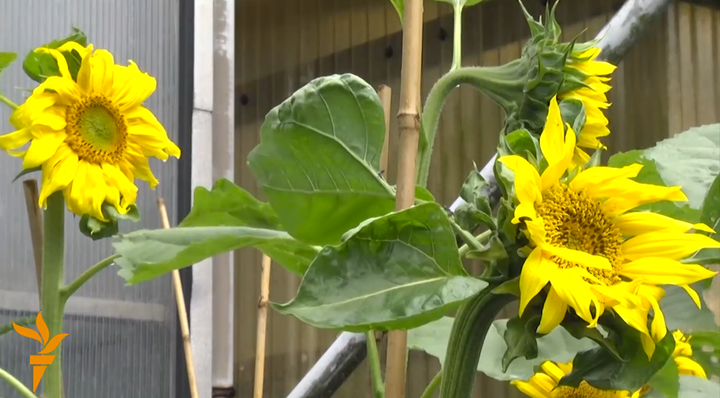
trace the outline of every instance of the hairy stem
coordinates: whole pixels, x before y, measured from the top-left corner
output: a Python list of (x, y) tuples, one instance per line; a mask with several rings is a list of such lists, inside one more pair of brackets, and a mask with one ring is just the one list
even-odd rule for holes
[(369, 364), (373, 393), (373, 398), (385, 398), (384, 384), (381, 371), (379, 354), (377, 344), (375, 337), (374, 331), (368, 331), (366, 334), (368, 358), (368, 364)]
[[(65, 208), (62, 192), (54, 192), (48, 199), (47, 207), (44, 218), (44, 237), (43, 254), (41, 310), (51, 337), (62, 333), (64, 309), (64, 301), (61, 295), (61, 289), (64, 283), (64, 214)], [(43, 387), (44, 395), (48, 398), (62, 398), (62, 388), (63, 384), (62, 373), (61, 343), (53, 353), (55, 357), (52, 364), (48, 366), (43, 378)]]
[(4, 370), (0, 368), (0, 378), (6, 382), (20, 394), (24, 398), (38, 398), (36, 395), (12, 375)]
[(460, 68), (462, 63), (461, 53), (462, 51), (462, 14), (463, 6), (459, 4), (454, 7), (454, 25), (453, 48), (453, 57), (452, 61), (451, 70), (454, 70)]
[(0, 94), (0, 102), (4, 103), (6, 105), (14, 110), (18, 108), (18, 105), (6, 97), (4, 95)]
[(492, 286), (489, 286), (461, 306), (455, 318), (449, 340), (446, 357), (443, 366), (443, 379), (441, 385), (440, 398), (467, 398), (471, 396), (480, 356), (486, 335), (496, 316), (506, 305), (514, 300), (514, 296), (505, 294), (497, 295), (492, 293)]

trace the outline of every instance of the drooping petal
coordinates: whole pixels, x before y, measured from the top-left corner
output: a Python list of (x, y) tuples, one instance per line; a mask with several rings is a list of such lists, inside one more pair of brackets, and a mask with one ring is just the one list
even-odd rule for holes
[(544, 157), (550, 165), (560, 162), (564, 158), (565, 138), (565, 132), (560, 110), (556, 97), (553, 97), (550, 101), (545, 125), (542, 133), (540, 137), (540, 146)]
[(611, 265), (607, 258), (590, 254), (582, 251), (549, 245), (545, 245), (542, 249), (551, 254), (559, 257), (573, 263), (580, 264), (587, 267), (603, 269), (609, 270), (612, 269)]
[(597, 317), (593, 317), (591, 310), (592, 305), (598, 300), (588, 287), (586, 282), (571, 272), (564, 272), (570, 270), (562, 270), (554, 274), (551, 280), (552, 288), (562, 300), (575, 310), (579, 317), (586, 321), (590, 327), (594, 327), (597, 323)]
[(133, 81), (132, 85), (114, 85), (112, 96), (115, 101), (122, 110), (128, 110), (140, 105), (155, 91), (157, 84), (156, 79), (140, 71), (135, 62), (130, 61), (130, 64), (124, 72), (127, 74), (127, 79)]
[(109, 52), (102, 49), (97, 49), (90, 57), (90, 62), (92, 65), (92, 73), (90, 78), (93, 92), (108, 93), (112, 89), (114, 77), (114, 56)]
[(701, 309), (701, 303), (700, 298), (697, 292), (692, 288), (688, 285), (681, 285), (682, 288), (686, 291), (698, 308), (699, 309)]
[(32, 138), (31, 128), (24, 128), (11, 133), (0, 136), (0, 147), (4, 150), (13, 150), (21, 147), (27, 144)]
[(28, 169), (40, 166), (43, 163), (55, 154), (58, 148), (66, 137), (64, 131), (59, 133), (51, 134), (46, 134), (41, 137), (33, 139), (29, 148), (23, 160), (23, 168)]
[(700, 364), (690, 358), (686, 357), (675, 357), (674, 360), (678, 367), (679, 373), (683, 375), (693, 376), (702, 378), (707, 379), (707, 375), (705, 371)]
[(548, 259), (543, 257), (541, 248), (537, 248), (532, 251), (522, 267), (519, 283), (520, 291), (519, 316), (522, 316), (528, 304), (547, 284), (552, 276), (554, 271), (558, 267)]
[(637, 176), (643, 166), (640, 164), (634, 164), (620, 168), (616, 168), (600, 166), (588, 168), (577, 175), (569, 184), (570, 188), (574, 191), (579, 192), (596, 185), (601, 185), (619, 178), (632, 178)]
[(559, 325), (563, 320), (567, 312), (568, 306), (560, 297), (551, 286), (549, 290), (546, 300), (543, 307), (541, 321), (538, 328), (538, 333), (543, 334), (549, 333)]
[(653, 232), (640, 235), (629, 239), (622, 244), (622, 252), (624, 257), (630, 260), (637, 260), (646, 257), (659, 257), (674, 260), (680, 260), (687, 257), (701, 249), (712, 248), (720, 248), (720, 243), (707, 236), (699, 234), (680, 234), (660, 232)]
[(540, 176), (535, 168), (525, 159), (516, 155), (503, 156), (497, 160), (514, 172), (514, 184), (517, 197), (520, 203), (526, 202), (533, 203), (539, 202), (542, 198), (540, 191), (542, 184)]

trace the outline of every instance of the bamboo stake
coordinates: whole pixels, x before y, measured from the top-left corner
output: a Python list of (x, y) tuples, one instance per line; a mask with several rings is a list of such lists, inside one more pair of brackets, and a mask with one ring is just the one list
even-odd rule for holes
[[(420, 121), (419, 117), (420, 99), (419, 91), (421, 82), (423, 14), (423, 0), (406, 0), (404, 14), (400, 104), (398, 116), (398, 124), (400, 137), (396, 201), (396, 209), (400, 210), (410, 207), (414, 204), (417, 154), (420, 130)], [(388, 334), (387, 360), (386, 373), (386, 390), (387, 398), (405, 398), (406, 373), (407, 361), (407, 331), (393, 331)]]
[(258, 305), (258, 316), (257, 327), (256, 350), (255, 364), (254, 385), (254, 391), (253, 398), (263, 398), (264, 376), (264, 371), (267, 335), (267, 324), (270, 280), (271, 266), (272, 262), (270, 256), (263, 255), (262, 261), (261, 278), (261, 290)]
[[(178, 314), (180, 322), (181, 331), (185, 354), (190, 392), (192, 398), (199, 398), (192, 351), (186, 308), (179, 271), (175, 269), (172, 272), (172, 276)], [(162, 225), (164, 229), (169, 229), (170, 227), (166, 206), (163, 198), (158, 198), (157, 202)]]
[(23, 187), (29, 224), (31, 237), (31, 241), (33, 252), (36, 275), (37, 287), (39, 301), (41, 304), (41, 287), (42, 259), (43, 236), (42, 213), (38, 203), (39, 197), (37, 180), (33, 179), (23, 181)]

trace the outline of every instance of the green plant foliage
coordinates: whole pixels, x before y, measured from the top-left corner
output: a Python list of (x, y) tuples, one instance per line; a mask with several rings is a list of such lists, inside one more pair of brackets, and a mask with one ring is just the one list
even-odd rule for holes
[(467, 275), (460, 261), (453, 232), (444, 209), (435, 203), (427, 203), (366, 221), (346, 235), (339, 246), (324, 248), (306, 272), (296, 297), (287, 304), (272, 304), (281, 313), (292, 315), (313, 326), (324, 328), (358, 331), (396, 329), (409, 329), (440, 318), (463, 301), (483, 289), (488, 284)]
[(317, 254), (318, 249), (293, 238), (283, 230), (273, 209), (267, 204), (261, 202), (225, 178), (216, 182), (212, 190), (201, 187), (196, 188), (191, 213), (180, 223), (180, 227), (164, 230), (142, 230), (119, 235), (113, 246), (122, 257), (115, 262), (122, 267), (120, 274), (130, 283), (136, 283), (160, 276), (174, 269), (183, 268), (218, 254), (248, 246), (255, 247), (271, 257), (288, 270), (299, 275), (303, 274)]
[[(512, 362), (505, 372), (502, 368), (502, 360), (508, 348), (504, 338), (508, 327), (508, 319), (501, 319), (494, 322), (487, 334), (477, 370), (499, 381), (522, 380), (528, 380), (535, 372), (535, 368), (547, 360), (564, 363), (570, 362), (578, 352), (596, 347), (595, 343), (588, 339), (577, 340), (562, 328), (556, 328), (552, 332), (537, 339), (537, 356), (531, 360), (519, 357)], [(446, 351), (454, 318), (450, 317), (444, 317), (436, 321), (408, 331), (408, 345), (410, 349), (422, 350), (439, 359), (442, 365), (445, 361)]]
[(370, 85), (354, 75), (346, 74), (318, 78), (310, 82), (268, 113), (261, 129), (261, 143), (248, 155), (248, 164), (261, 186), (271, 206), (277, 211), (280, 221), (291, 235), (310, 244), (337, 244), (344, 233), (366, 219), (383, 215), (393, 211), (395, 205), (394, 190), (379, 176), (379, 162), (385, 134), (384, 114), (378, 95)]
[(17, 59), (17, 55), (16, 53), (4, 52), (0, 52), (0, 72), (1, 72), (9, 66)]
[[(41, 83), (51, 76), (59, 76), (60, 74), (56, 60), (50, 54), (44, 53), (38, 53), (33, 50), (27, 54), (23, 63), (23, 68), (27, 76), (36, 82)], [(69, 42), (75, 42), (83, 46), (87, 45), (87, 35), (78, 28), (73, 27), (70, 35), (64, 38), (51, 41), (41, 46), (50, 49), (56, 49)], [(73, 78), (76, 78), (82, 60), (79, 54), (75, 51), (63, 52), (63, 55), (68, 63), (68, 68)]]
[(702, 366), (708, 377), (720, 377), (720, 331), (718, 327), (717, 330), (705, 332), (691, 332), (689, 342), (692, 348), (692, 359)]
[(82, 216), (79, 223), (79, 228), (82, 233), (94, 240), (98, 240), (114, 236), (119, 232), (119, 220), (129, 220), (135, 222), (140, 221), (140, 213), (136, 205), (130, 205), (128, 213), (124, 214), (118, 212), (116, 208), (106, 202), (102, 206), (102, 212), (108, 221), (102, 221), (88, 214)]

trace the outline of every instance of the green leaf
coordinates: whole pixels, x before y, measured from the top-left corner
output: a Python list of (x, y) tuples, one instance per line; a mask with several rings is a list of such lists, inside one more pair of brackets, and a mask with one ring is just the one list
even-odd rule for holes
[(182, 227), (217, 226), (243, 226), (264, 229), (282, 230), (276, 212), (269, 204), (261, 202), (249, 193), (225, 178), (216, 181), (211, 191), (203, 187), (197, 187), (194, 192), (193, 206), (190, 212), (178, 226)]
[(503, 337), (508, 348), (502, 358), (502, 369), (503, 373), (507, 372), (510, 365), (514, 360), (521, 357), (530, 360), (537, 358), (538, 354), (536, 331), (540, 323), (540, 314), (532, 314), (528, 310), (522, 318), (518, 317), (511, 318), (506, 325), (506, 330)]
[(679, 398), (717, 398), (720, 394), (720, 385), (716, 382), (693, 376), (686, 376), (684, 375), (680, 377), (680, 389)]
[[(709, 235), (720, 242), (720, 175), (717, 175), (710, 187), (703, 202), (701, 209), (700, 221), (714, 229), (717, 233)], [(720, 264), (720, 249), (714, 248), (700, 250), (684, 262), (706, 265), (711, 265)]]
[(314, 253), (304, 244), (294, 239), (284, 231), (280, 231), (246, 227), (215, 226), (217, 227), (193, 227), (152, 230), (141, 230), (119, 235), (113, 245), (117, 253), (122, 256), (115, 261), (122, 268), (119, 274), (130, 284), (135, 284), (155, 278), (177, 269), (189, 266), (218, 254), (251, 246), (260, 250), (287, 268), (301, 274), (304, 265), (310, 262)]
[(41, 171), (42, 170), (42, 166), (32, 167), (34, 168), (23, 169), (12, 181), (13, 183), (22, 177), (26, 175), (37, 171)]
[[(578, 354), (573, 361), (573, 371), (561, 379), (559, 385), (564, 385), (576, 387), (584, 380), (593, 387), (606, 390), (617, 390), (636, 391), (645, 385), (655, 373), (659, 371), (671, 357), (675, 345), (672, 334), (668, 333), (657, 345), (653, 355), (650, 360), (645, 353), (640, 342), (640, 336), (638, 332), (626, 325), (621, 325), (624, 329), (621, 335), (616, 338), (617, 350), (626, 358), (624, 362), (617, 358), (605, 348), (598, 347)], [(624, 321), (616, 321), (615, 324), (620, 324)]]
[(425, 188), (419, 185), (415, 187), (415, 198), (423, 201), (434, 202), (435, 200), (434, 196)]
[(505, 153), (500, 153), (500, 155), (516, 154), (524, 158), (529, 158), (528, 154), (532, 156), (532, 158), (537, 159), (539, 154), (541, 153), (538, 139), (525, 129), (519, 129), (507, 134), (504, 139), (505, 149)]
[(578, 139), (579, 140), (580, 133), (586, 121), (586, 113), (584, 105), (581, 100), (574, 98), (569, 98), (561, 101), (559, 105), (563, 121), (570, 124)]
[[(23, 68), (28, 77), (37, 82), (41, 83), (51, 76), (59, 76), (60, 74), (56, 60), (50, 54), (44, 53), (37, 53), (33, 50), (28, 53), (23, 63)], [(39, 47), (52, 49), (56, 49), (68, 42), (75, 42), (83, 46), (87, 46), (87, 37), (84, 32), (74, 27), (70, 35), (65, 38), (54, 40)], [(67, 62), (71, 75), (75, 79), (81, 63), (80, 55), (75, 51), (71, 51), (62, 53)]]
[(350, 74), (344, 74), (318, 78), (310, 82), (268, 113), (261, 129), (261, 143), (248, 155), (248, 164), (260, 184), (270, 204), (277, 212), (281, 223), (291, 235), (310, 244), (337, 244), (344, 233), (366, 219), (390, 213), (395, 207), (394, 191), (379, 175), (379, 162), (384, 139), (385, 124), (383, 111), (377, 92), (362, 79)]
[[(577, 352), (595, 347), (594, 343), (587, 339), (578, 340), (574, 338), (562, 328), (556, 328), (550, 333), (537, 339), (538, 354), (536, 358), (531, 360), (520, 358), (513, 361), (506, 372), (502, 371), (502, 359), (508, 347), (503, 337), (507, 329), (507, 319), (502, 319), (494, 322), (486, 337), (478, 366), (479, 371), (499, 381), (520, 380), (528, 380), (535, 372), (534, 368), (547, 360), (563, 363), (570, 362)], [(444, 362), (446, 351), (454, 318), (450, 317), (444, 317), (439, 320), (408, 331), (408, 348), (424, 351), (440, 360), (441, 366)]]
[(136, 222), (140, 220), (140, 214), (138, 208), (134, 205), (130, 205), (128, 213), (124, 214), (119, 213), (114, 206), (104, 202), (102, 206), (102, 211), (107, 221), (100, 220), (88, 214), (84, 214), (81, 218), (79, 224), (79, 228), (82, 233), (94, 240), (98, 240), (115, 236), (119, 230), (118, 220), (124, 219)]
[(661, 369), (654, 375), (652, 377), (647, 384), (651, 388), (654, 395), (658, 394), (666, 398), (678, 398), (680, 387), (680, 377), (677, 365), (673, 359), (669, 359)]
[(491, 229), (498, 229), (492, 213), (492, 208), (489, 202), (490, 190), (490, 186), (485, 180), (474, 164), (474, 168), (466, 179), (461, 189), (460, 196), (466, 203), (459, 206), (454, 213), (454, 218), (458, 224), (464, 229), (468, 231), (474, 231), (478, 226), (483, 225)]
[(260, 202), (250, 194), (226, 179), (218, 179), (211, 191), (201, 186), (194, 190), (193, 207), (187, 217), (181, 222), (179, 227), (166, 230), (141, 230), (118, 236), (120, 240), (113, 244), (117, 252), (124, 256), (116, 262), (124, 268), (120, 274), (132, 284), (157, 277), (175, 269), (183, 268), (215, 255), (249, 246), (257, 248), (272, 258), (285, 268), (298, 275), (303, 275), (318, 252), (318, 249), (291, 237), (282, 228), (274, 211), (268, 204)]
[(691, 333), (689, 342), (692, 348), (692, 359), (702, 366), (709, 378), (715, 376), (720, 377), (720, 331), (716, 331), (707, 332), (695, 332)]
[(391, 3), (395, 9), (400, 19), (402, 25), (404, 18), (404, 0), (390, 0)]
[(287, 304), (273, 304), (274, 308), (284, 314), (292, 315), (315, 327), (356, 331), (405, 329), (412, 328), (437, 319), (488, 285), (484, 282), (468, 276), (461, 264), (453, 232), (444, 209), (436, 203), (426, 203), (366, 221), (346, 235), (342, 244), (334, 247), (325, 247), (313, 262), (304, 276), (296, 297)]
[(714, 321), (714, 315), (707, 306), (703, 296), (704, 285), (703, 281), (690, 285), (698, 293), (701, 303), (700, 310), (684, 289), (680, 287), (671, 285), (662, 286), (666, 292), (665, 296), (660, 300), (660, 306), (664, 314), (667, 327), (670, 330), (675, 330), (712, 331), (717, 330), (718, 326)]
[(435, 0), (439, 2), (444, 2), (450, 4), (455, 8), (460, 7), (469, 7), (480, 3), (484, 0)]
[(16, 53), (4, 52), (0, 52), (0, 72), (1, 72), (14, 62), (17, 58), (17, 54)]

